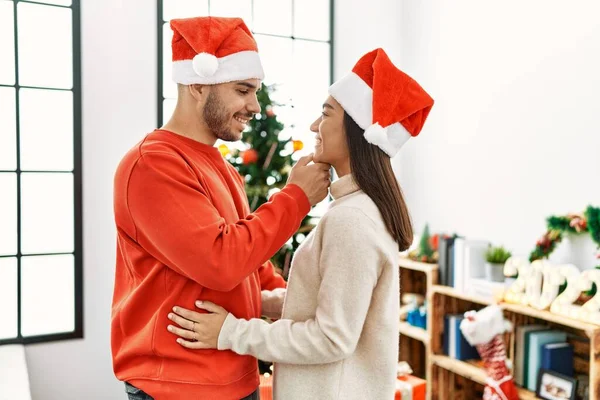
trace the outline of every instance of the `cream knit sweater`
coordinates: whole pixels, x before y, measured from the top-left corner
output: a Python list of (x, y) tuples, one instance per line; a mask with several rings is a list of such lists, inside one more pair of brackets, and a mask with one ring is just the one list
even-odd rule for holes
[[(283, 289), (263, 293), (263, 313), (268, 316), (281, 319), (271, 324), (259, 319), (248, 320), (238, 319), (229, 313), (220, 333), (218, 348), (275, 362), (274, 383), (274, 396), (276, 400), (327, 400), (331, 399), (390, 400), (394, 399), (398, 353), (399, 287), (398, 264), (398, 247), (387, 231), (377, 208), (373, 201), (357, 187), (351, 176), (347, 175), (332, 184), (331, 193), (335, 200), (318, 225), (296, 251), (291, 268), (287, 292)], [(281, 308), (284, 297), (283, 314)]]

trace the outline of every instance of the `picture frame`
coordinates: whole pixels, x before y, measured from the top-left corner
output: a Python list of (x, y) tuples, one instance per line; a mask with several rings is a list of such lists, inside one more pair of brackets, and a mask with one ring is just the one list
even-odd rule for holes
[(575, 400), (577, 393), (577, 379), (552, 371), (544, 369), (539, 369), (538, 379), (536, 387), (536, 394), (538, 398), (549, 400)]

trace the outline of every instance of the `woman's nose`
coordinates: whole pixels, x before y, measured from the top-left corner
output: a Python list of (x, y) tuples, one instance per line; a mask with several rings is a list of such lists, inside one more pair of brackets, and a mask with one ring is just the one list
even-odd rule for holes
[(319, 125), (321, 121), (321, 119), (320, 117), (317, 119), (311, 124), (310, 129), (312, 132), (317, 133), (319, 132)]

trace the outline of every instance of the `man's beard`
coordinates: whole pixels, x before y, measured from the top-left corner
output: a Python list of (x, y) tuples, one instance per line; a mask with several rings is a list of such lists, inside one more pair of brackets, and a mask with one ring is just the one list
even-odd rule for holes
[[(211, 91), (208, 96), (203, 112), (204, 121), (205, 121), (209, 129), (221, 140), (231, 142), (241, 140), (241, 133), (233, 132), (230, 126), (232, 117), (227, 112), (225, 106), (218, 95)], [(248, 115), (244, 115), (243, 118), (252, 118), (252, 114)]]

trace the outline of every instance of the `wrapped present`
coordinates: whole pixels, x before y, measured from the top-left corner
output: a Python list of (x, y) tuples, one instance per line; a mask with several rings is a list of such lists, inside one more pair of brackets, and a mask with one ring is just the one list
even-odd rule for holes
[[(396, 391), (395, 400), (425, 400), (426, 387), (425, 386), (425, 380), (409, 375), (413, 372), (405, 361), (398, 364), (398, 378), (396, 386)], [(273, 390), (272, 388), (273, 380), (272, 376), (266, 374), (264, 375), (260, 375), (260, 382), (259, 391), (261, 400), (272, 400), (273, 396)]]
[(273, 382), (273, 378), (271, 375), (267, 374), (263, 375), (261, 373), (260, 378), (259, 391), (261, 400), (272, 400), (273, 396), (273, 390), (272, 386)]
[(425, 400), (426, 392), (426, 381), (420, 378), (410, 375), (413, 371), (406, 362), (400, 362), (398, 365), (398, 378), (396, 382), (396, 389), (395, 400)]
[(395, 400), (425, 400), (426, 392), (426, 380), (411, 375), (407, 375), (399, 378), (396, 382), (396, 389)]

